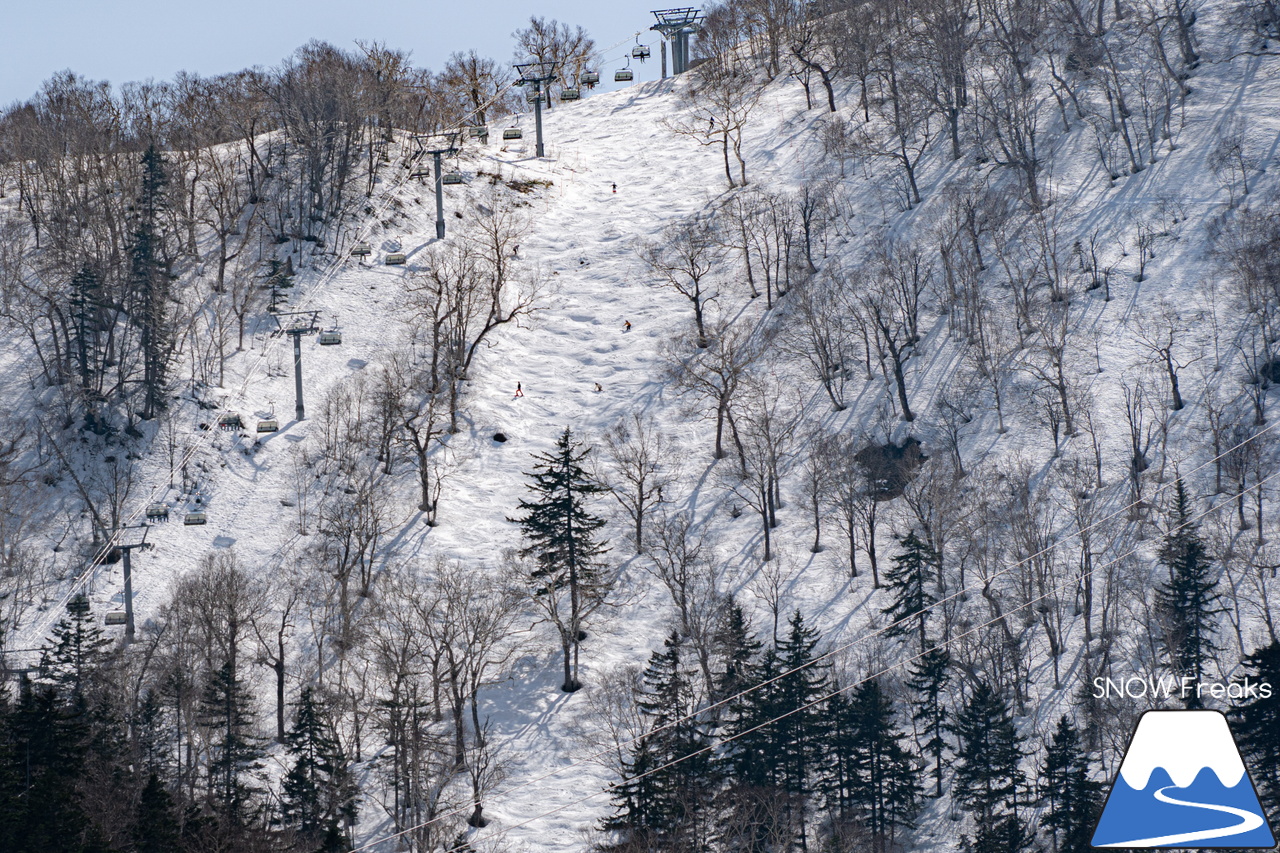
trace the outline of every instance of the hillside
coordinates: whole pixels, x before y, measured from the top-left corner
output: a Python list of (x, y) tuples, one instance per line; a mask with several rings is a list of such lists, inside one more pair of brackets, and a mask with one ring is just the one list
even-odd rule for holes
[[(740, 603), (761, 641), (777, 638), (800, 610), (843, 686), (877, 675), (905, 703), (914, 636), (887, 637), (891, 591), (872, 588), (871, 561), (883, 581), (912, 529), (938, 551), (935, 631), (950, 644), (956, 705), (985, 676), (1007, 691), (1032, 774), (1062, 713), (1083, 706), (1094, 676), (1146, 674), (1162, 667), (1151, 620), (1176, 480), (1181, 477), (1220, 571), (1224, 598), (1214, 678), (1234, 679), (1241, 658), (1274, 637), (1275, 584), (1266, 574), (1274, 527), (1270, 328), (1254, 326), (1228, 250), (1251, 210), (1264, 217), (1279, 197), (1280, 61), (1238, 36), (1224, 4), (1207, 4), (1198, 23), (1201, 61), (1142, 169), (1109, 174), (1094, 126), (1045, 96), (1037, 128), (1043, 207), (1021, 204), (1019, 172), (968, 153), (954, 161), (940, 135), (916, 164), (917, 204), (891, 158), (833, 152), (833, 122), (859, 118), (857, 81), (836, 82), (836, 117), (785, 74), (765, 84), (742, 128), (746, 187), (727, 187), (728, 154), (687, 126), (688, 76), (558, 104), (544, 115), (547, 158), (533, 158), (532, 115), (491, 123), (488, 143), (470, 139), (450, 166), (465, 182), (445, 187), (446, 246), (507, 226), (496, 246), (511, 284), (502, 298), (525, 309), (480, 339), (460, 386), (459, 429), (430, 436), (440, 504), (424, 511), (414, 456), (397, 432), (390, 463), (381, 455), (380, 384), (427, 370), (428, 275), (450, 261), (436, 240), (431, 182), (411, 177), (412, 139), (401, 132), (384, 148), (389, 165), (325, 247), (297, 243), (288, 311), (315, 311), (341, 344), (301, 338), (307, 419), (294, 420), (291, 341), (262, 309), (251, 316), (244, 351), (229, 356), (221, 383), (194, 381), (198, 332), (177, 353), (168, 414), (142, 424), (120, 524), (144, 522), (149, 505), (166, 504), (171, 519), (146, 531), (152, 549), (131, 555), (140, 641), (129, 654), (162, 648), (184, 583), (207, 560), (229, 559), (268, 588), (257, 605), (272, 616), (287, 597), (295, 608), (282, 635), (289, 702), (309, 683), (343, 696), (342, 738), (360, 745), (355, 775), (366, 785), (354, 849), (399, 850), (382, 760), (390, 753), (371, 714), (387, 700), (382, 638), (394, 633), (395, 584), (441, 575), (447, 562), (509, 586), (522, 542), (517, 517), (536, 454), (552, 454), (565, 428), (593, 449), (592, 471), (617, 482), (606, 451), (608, 430), (638, 414), (667, 442), (657, 465), (668, 486), (654, 515), (676, 520), (682, 543), (702, 545), (714, 603)], [(596, 496), (617, 591), (587, 622), (578, 692), (561, 692), (561, 646), (532, 599), (520, 602), (478, 695), (491, 752), (506, 764), (485, 786), (486, 827), (468, 833), (476, 850), (587, 851), (598, 821), (613, 811), (605, 788), (616, 780), (607, 713), (673, 628), (676, 610), (649, 554), (636, 554), (626, 513), (609, 495)], [(13, 660), (31, 666), (75, 593), (87, 591), (95, 615), (123, 608), (122, 564), (81, 562), (95, 551), (70, 476), (48, 478), (24, 541), (47, 567), (48, 585), (13, 594), (16, 627), (3, 641)], [(842, 435), (844, 451), (919, 447), (925, 462), (896, 469), (904, 483), (863, 503), (853, 544), (843, 537), (837, 498), (824, 501), (819, 551), (808, 497)], [(921, 282), (904, 354), (850, 330), (833, 391), (810, 368), (812, 316), (873, 317), (876, 281)], [(694, 346), (692, 306), (644, 255), (678, 248), (679, 223), (719, 221), (721, 245), (703, 284), (713, 345)], [(726, 402), (725, 458), (715, 458), (716, 408), (689, 377), (735, 342), (755, 354)], [(974, 825), (950, 793), (924, 801), (904, 849), (949, 852)], [(729, 210), (754, 198), (757, 235), (784, 206), (791, 225), (747, 281)], [(1101, 777), (1112, 779), (1139, 706), (1094, 702)], [(35, 387), (35, 355), (16, 332), (0, 366), (5, 395), (34, 410), (53, 396)], [(270, 734), (275, 710), (269, 640), (247, 671), (262, 735)], [(463, 829), (470, 784), (459, 775), (431, 803), (452, 835)], [(776, 503), (768, 556), (750, 473), (767, 455)], [(801, 263), (799, 199), (821, 191), (811, 242), (815, 273)], [(986, 261), (962, 271), (942, 256), (969, 228)], [(343, 547), (361, 552), (345, 566), (353, 579), (336, 610), (333, 562)], [(210, 277), (204, 264), (181, 279), (194, 294)], [(279, 779), (283, 751), (275, 745), (263, 776)], [(1224, 164), (1224, 138), (1236, 144), (1239, 177)], [(219, 430), (217, 417), (234, 411), (244, 428)], [(525, 131), (520, 141), (498, 139), (512, 121)], [(362, 515), (343, 539), (337, 520)], [(1170, 375), (1186, 405), (1172, 408)], [(902, 355), (901, 390), (891, 367)], [(255, 432), (271, 416), (280, 430)], [(206, 525), (181, 523), (200, 510)]]

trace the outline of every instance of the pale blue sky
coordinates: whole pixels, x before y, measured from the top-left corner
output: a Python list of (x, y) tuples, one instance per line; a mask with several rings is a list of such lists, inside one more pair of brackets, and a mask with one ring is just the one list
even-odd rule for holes
[[(649, 11), (682, 4), (649, 0), (409, 0), (62, 0), (3, 0), (4, 13), (0, 28), (0, 106), (28, 98), (56, 71), (68, 68), (88, 78), (119, 84), (128, 80), (168, 79), (181, 69), (209, 76), (255, 65), (270, 67), (313, 37), (348, 49), (356, 39), (376, 40), (412, 52), (415, 64), (439, 70), (450, 51), (473, 49), (503, 61), (512, 59), (511, 33), (535, 14), (584, 26), (602, 49), (642, 31), (641, 41), (653, 44), (653, 58), (642, 66), (633, 63), (637, 81), (658, 77), (657, 34), (647, 31), (654, 19)], [(625, 49), (617, 48), (601, 66), (607, 72), (622, 66)]]

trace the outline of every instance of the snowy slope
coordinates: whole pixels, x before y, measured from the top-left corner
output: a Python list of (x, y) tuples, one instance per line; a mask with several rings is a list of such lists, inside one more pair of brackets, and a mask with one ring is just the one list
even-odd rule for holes
[[(689, 499), (716, 527), (730, 591), (756, 610), (757, 628), (769, 624), (763, 605), (749, 590), (758, 570), (759, 525), (749, 513), (737, 519), (706, 469), (711, 463), (710, 424), (692, 415), (662, 379), (659, 349), (690, 317), (683, 298), (654, 286), (634, 253), (635, 240), (653, 239), (670, 220), (700, 211), (726, 188), (718, 153), (661, 126), (680, 106), (670, 80), (593, 96), (545, 115), (548, 158), (534, 159), (530, 116), (521, 117), (525, 140), (470, 149), (458, 163), (472, 185), (446, 189), (448, 225), (484, 187), (477, 170), (551, 183), (529, 195), (532, 230), (519, 252), (526, 277), (537, 270), (548, 291), (539, 311), (516, 328), (501, 329), (472, 372), (462, 432), (448, 442), (463, 463), (445, 490), (437, 528), (427, 528), (413, 508), (411, 475), (402, 464), (397, 481), (399, 524), (384, 555), (385, 564), (423, 566), (438, 554), (492, 569), (517, 534), (510, 521), (532, 453), (548, 451), (564, 427), (591, 438), (630, 412), (652, 412), (682, 447)], [(300, 274), (295, 302), (336, 320), (345, 336), (340, 348), (303, 341), (308, 421), (292, 421), (293, 380), (287, 339), (255, 335), (254, 348), (233, 361), (225, 397), (250, 423), (274, 408), (283, 429), (262, 439), (197, 430), (194, 411), (187, 439), (204, 443), (193, 460), (208, 470), (201, 492), (208, 526), (159, 525), (150, 535), (156, 549), (135, 557), (135, 604), (141, 620), (157, 612), (177, 580), (211, 549), (234, 547), (241, 564), (269, 574), (294, 556), (303, 543), (287, 501), (292, 491), (291, 449), (314, 447), (320, 400), (343, 379), (385, 363), (390, 345), (405, 339), (406, 268), (380, 266), (381, 256), (398, 242), (411, 265), (435, 235), (429, 189), (404, 181), (385, 184), (360, 235), (376, 247), (370, 266), (342, 259), (330, 270)], [(1226, 195), (1204, 166), (1213, 136), (1236, 115), (1249, 117), (1250, 145), (1272, 165), (1280, 137), (1280, 65), (1274, 57), (1244, 57), (1202, 67), (1176, 145), (1151, 168), (1113, 183), (1098, 168), (1087, 129), (1050, 132), (1051, 178), (1067, 241), (1100, 229), (1116, 272), (1111, 303), (1096, 293), (1078, 297), (1098, 344), (1077, 361), (1101, 419), (1112, 479), (1119, 479), (1124, 448), (1119, 379), (1142, 369), (1134, 323), (1168, 303), (1183, 312), (1200, 345), (1211, 350), (1205, 235), (1209, 224), (1225, 210)], [(579, 850), (580, 833), (608, 810), (600, 792), (610, 777), (596, 764), (573, 765), (585, 752), (573, 734), (601, 672), (620, 663), (642, 664), (666, 631), (666, 596), (632, 563), (623, 584), (633, 596), (602, 617), (583, 649), (585, 691), (569, 696), (558, 692), (558, 652), (548, 640), (520, 660), (509, 683), (485, 693), (486, 709), (497, 723), (498, 752), (511, 758), (507, 790), (486, 803), (494, 824), (477, 834), (549, 851)], [(850, 583), (833, 552), (808, 554), (809, 529), (797, 500), (782, 512), (778, 549), (789, 575), (785, 606), (813, 616), (831, 643), (847, 643), (879, 623), (879, 603), (865, 579)], [(752, 183), (777, 190), (837, 171), (821, 157), (816, 130), (825, 119), (820, 108), (806, 112), (799, 85), (781, 80), (768, 88), (744, 143)], [(884, 196), (885, 174), (850, 175), (851, 202), (830, 249), (834, 264), (877, 228), (921, 236), (941, 190), (964, 170), (939, 155), (922, 165), (924, 205), (901, 212)], [(923, 417), (915, 425), (893, 424), (891, 437), (930, 436), (930, 402), (951, 382), (958, 356), (943, 319), (931, 315), (931, 327), (909, 370), (910, 391)], [(1038, 477), (1050, 462), (1044, 434), (1031, 413), (1014, 411), (1009, 434), (997, 436), (993, 414), (983, 413), (964, 439), (971, 458), (1024, 459)], [(803, 384), (809, 416), (842, 428), (873, 430), (884, 388), (878, 379), (855, 391), (850, 411), (832, 414), (815, 383)], [(1164, 215), (1171, 200), (1180, 205), (1179, 239), (1162, 242), (1142, 284), (1132, 281), (1135, 222)], [(1073, 653), (1063, 661), (1065, 691), (1054, 695), (1045, 672), (1032, 673), (1043, 701), (1024, 724), (1029, 734), (1051, 718), (1072, 688)], [(162, 451), (145, 459), (136, 511), (152, 499), (173, 499)], [(940, 804), (921, 824), (919, 849), (947, 849), (955, 835)], [(120, 606), (120, 567), (102, 568), (91, 587), (99, 610)], [(37, 646), (61, 608), (54, 606), (28, 620), (22, 646)], [(1207, 354), (1202, 367), (1212, 383), (1234, 384), (1236, 368)], [(372, 802), (364, 810), (362, 830), (372, 842), (387, 825)], [(862, 671), (877, 652), (869, 643), (843, 655), (851, 671)], [(1186, 435), (1200, 427), (1194, 399), (1172, 427)], [(759, 318), (764, 305), (726, 297), (721, 305)], [(1273, 169), (1254, 177), (1257, 194), (1274, 186)], [(389, 227), (377, 222), (395, 208), (405, 213)], [(629, 559), (619, 535), (613, 556)], [(490, 440), (497, 430), (510, 437), (504, 445)], [(526, 396), (512, 399), (517, 382)]]

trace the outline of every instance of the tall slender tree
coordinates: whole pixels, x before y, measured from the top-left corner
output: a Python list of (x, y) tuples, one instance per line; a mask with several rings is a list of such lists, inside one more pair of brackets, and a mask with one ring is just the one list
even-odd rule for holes
[(614, 580), (600, 559), (609, 549), (596, 535), (605, 522), (587, 509), (587, 498), (606, 490), (586, 473), (583, 466), (591, 451), (575, 441), (568, 427), (558, 439), (554, 453), (538, 455), (527, 486), (535, 496), (518, 504), (525, 516), (514, 520), (520, 525), (527, 546), (519, 551), (520, 557), (533, 557), (535, 567), (529, 574), (535, 598), (558, 629), (564, 657), (564, 692), (574, 692), (581, 686), (578, 677), (579, 648), (586, 617), (604, 602)]
[(1025, 776), (1020, 766), (1023, 757), (1022, 739), (1017, 733), (1006, 701), (984, 682), (979, 682), (951, 729), (957, 738), (953, 796), (973, 817), (976, 827), (974, 835), (966, 840), (966, 849), (978, 853), (1012, 853), (1025, 848), (1027, 839), (1020, 812), (1026, 786)]
[(1046, 808), (1041, 821), (1051, 832), (1054, 853), (1089, 853), (1092, 830), (1103, 802), (1101, 783), (1090, 778), (1091, 762), (1078, 733), (1068, 716), (1063, 715), (1048, 746), (1041, 770), (1039, 784), (1041, 799)]
[(924, 654), (928, 647), (926, 631), (931, 605), (937, 601), (929, 588), (931, 578), (936, 575), (938, 558), (934, 549), (913, 531), (898, 539), (903, 552), (893, 558), (891, 567), (886, 573), (886, 587), (892, 597), (891, 603), (881, 611), (892, 620), (886, 633), (892, 636), (916, 633), (920, 654)]
[[(1214, 642), (1215, 618), (1225, 609), (1219, 604), (1218, 581), (1213, 576), (1211, 560), (1197, 526), (1192, 520), (1192, 509), (1183, 483), (1180, 478), (1175, 484), (1175, 498), (1170, 520), (1170, 528), (1160, 552), (1160, 561), (1168, 570), (1168, 579), (1160, 584), (1155, 593), (1164, 629), (1163, 645), (1170, 664), (1179, 675), (1201, 681), (1217, 648)], [(1189, 707), (1200, 707), (1199, 691), (1192, 691), (1183, 699)]]

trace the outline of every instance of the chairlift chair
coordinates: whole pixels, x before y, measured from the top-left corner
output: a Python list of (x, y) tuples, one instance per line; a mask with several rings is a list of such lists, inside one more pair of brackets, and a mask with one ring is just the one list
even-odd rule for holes
[(400, 252), (388, 253), (385, 258), (385, 265), (402, 265), (406, 264), (407, 259), (405, 254)]
[(277, 420), (273, 418), (261, 420), (257, 423), (256, 430), (257, 433), (272, 433), (278, 431), (279, 427)]
[(111, 611), (104, 614), (104, 624), (108, 626), (127, 625), (127, 615), (125, 611)]
[(342, 343), (342, 336), (340, 331), (336, 330), (321, 331), (318, 337), (318, 343), (323, 346), (338, 345)]
[(526, 92), (526, 99), (529, 104), (533, 104), (544, 99), (544, 96), (540, 91), (530, 90)]
[(190, 526), (207, 524), (207, 517), (205, 511), (193, 511), (186, 514), (184, 518), (184, 525)]
[(350, 253), (352, 256), (363, 257), (370, 255), (372, 252), (370, 245), (364, 242), (355, 244)]
[(462, 174), (457, 172), (451, 172), (443, 175), (442, 179), (442, 183), (446, 185), (453, 185), (462, 184), (464, 181)]
[(561, 101), (575, 101), (581, 99), (580, 90), (575, 88), (566, 88), (561, 91)]
[(640, 44), (632, 49), (631, 53), (632, 57), (642, 61), (650, 57), (651, 53), (650, 48), (646, 45)]
[(586, 71), (581, 75), (580, 82), (583, 86), (591, 87), (597, 85), (600, 81), (600, 76), (598, 72), (594, 71)]
[(517, 127), (512, 127), (503, 130), (503, 140), (517, 140), (522, 139), (523, 134), (521, 129)]
[(232, 430), (241, 428), (243, 423), (238, 413), (233, 412), (219, 416), (218, 421), (219, 428), (225, 430)]
[(148, 506), (146, 510), (146, 517), (148, 520), (167, 521), (169, 516), (169, 509), (167, 505), (163, 503), (153, 503)]
[(631, 82), (634, 78), (634, 74), (632, 70), (628, 68), (616, 70), (614, 78), (615, 82)]
[(410, 177), (413, 179), (422, 180), (430, 177), (431, 173), (429, 167), (421, 166), (416, 168), (411, 172)]
[(470, 138), (483, 139), (487, 139), (489, 133), (487, 127), (482, 125), (469, 127), (468, 131)]

